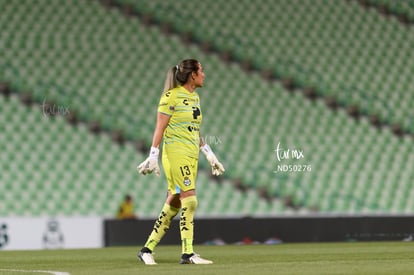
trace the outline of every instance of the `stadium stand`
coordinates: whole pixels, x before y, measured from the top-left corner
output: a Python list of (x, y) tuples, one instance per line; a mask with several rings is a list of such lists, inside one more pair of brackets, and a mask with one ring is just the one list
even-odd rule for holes
[[(262, 0), (257, 2), (232, 0), (224, 2), (208, 1), (201, 3), (188, 3), (182, 0), (175, 1), (149, 0), (136, 2), (126, 0), (121, 3), (129, 2), (142, 14), (150, 14), (158, 21), (171, 23), (179, 32), (191, 32), (196, 40), (211, 41), (219, 51), (230, 51), (236, 60), (249, 60), (259, 69), (272, 71), (277, 77), (291, 79), (300, 87), (311, 87), (320, 95), (326, 97), (334, 97), (339, 105), (350, 106), (356, 105), (361, 113), (378, 117), (383, 124), (400, 126), (404, 132), (414, 133), (414, 115), (412, 105), (414, 94), (406, 92), (414, 89), (411, 69), (413, 65), (412, 48), (414, 38), (412, 25), (406, 26), (394, 18), (387, 19), (373, 9), (365, 9), (355, 1), (340, 1), (318, 0), (314, 1), (288, 0), (272, 1)], [(369, 1), (373, 2), (383, 2), (393, 10), (403, 10), (411, 14), (414, 8), (412, 1)]]
[[(390, 127), (376, 128), (370, 122), (370, 115), (379, 114), (390, 123), (402, 123), (411, 132), (412, 93), (403, 92), (413, 88), (410, 79), (412, 28), (402, 28), (397, 21), (386, 21), (378, 14), (362, 8), (353, 2), (304, 1), (265, 1), (255, 2), (230, 0), (218, 6), (208, 1), (193, 3), (181, 1), (117, 1), (123, 5), (132, 4), (139, 17), (127, 16), (119, 8), (106, 8), (97, 1), (0, 1), (0, 37), (0, 80), (9, 83), (13, 91), (30, 95), (37, 105), (28, 111), (13, 97), (8, 101), (2, 98), (3, 118), (7, 143), (2, 142), (4, 170), (1, 181), (3, 200), (0, 215), (81, 214), (111, 215), (127, 189), (138, 196), (140, 215), (157, 215), (163, 180), (137, 176), (135, 166), (144, 155), (135, 151), (135, 146), (114, 144), (105, 134), (93, 135), (87, 130), (91, 122), (97, 123), (107, 132), (121, 130), (127, 140), (143, 142), (147, 147), (152, 134), (156, 106), (167, 68), (182, 58), (195, 57), (202, 61), (206, 74), (206, 86), (200, 92), (205, 115), (203, 135), (224, 162), (227, 172), (223, 182), (214, 184), (208, 175), (207, 163), (201, 160), (199, 181), (200, 215), (263, 215), (291, 213), (293, 207), (304, 213), (317, 210), (326, 213), (376, 213), (413, 212), (414, 206), (408, 198), (414, 193), (409, 179), (413, 178), (412, 159), (412, 140), (409, 136), (396, 137)], [(52, 119), (41, 113), (43, 103), (68, 107), (83, 123), (71, 127), (61, 116)], [(288, 90), (282, 83), (265, 81), (261, 72), (246, 72), (240, 64), (250, 59), (255, 69), (272, 71), (277, 78), (294, 80), (294, 87)], [(330, 109), (322, 98), (332, 96), (345, 107), (357, 104), (366, 115), (356, 120), (343, 109)], [(219, 53), (231, 53), (235, 62), (223, 62), (222, 56), (203, 52), (204, 42), (211, 42)], [(284, 151), (303, 151), (303, 158), (278, 160), (276, 151), (278, 143)], [(321, 97), (311, 101), (302, 92), (303, 87), (314, 87)], [(275, 172), (279, 165), (311, 171)], [(196, 43), (184, 44), (180, 36), (191, 32)], [(170, 24), (179, 35), (162, 33), (164, 24)], [(245, 192), (236, 191), (233, 183), (240, 181)], [(150, 16), (156, 24), (145, 24), (144, 15)], [(269, 200), (260, 199), (259, 194), (263, 189)], [(183, 9), (184, 3), (198, 7)], [(58, 154), (64, 147), (69, 154)], [(264, 16), (250, 16), (252, 11)], [(184, 14), (188, 10), (193, 10), (196, 14)], [(78, 168), (90, 168), (80, 173)], [(147, 197), (155, 197), (153, 204)], [(143, 186), (148, 190), (142, 195)]]
[[(110, 217), (115, 215), (118, 205), (126, 193), (133, 194), (139, 217), (152, 217), (158, 215), (159, 207), (165, 197), (163, 178), (138, 176), (135, 169), (137, 162), (146, 157), (135, 149), (132, 143), (121, 145), (114, 143), (108, 134), (92, 135), (86, 125), (80, 124), (75, 127), (67, 123), (62, 115), (51, 116), (44, 112), (42, 105), (24, 106), (15, 94), (9, 97), (0, 96), (1, 152), (2, 173), (0, 173), (0, 216), (79, 215), (99, 215)], [(242, 193), (233, 189), (230, 181), (226, 180), (219, 185), (212, 183), (205, 171), (200, 171), (198, 184), (201, 216), (258, 214), (280, 212), (284, 209), (282, 202), (270, 205), (255, 192)], [(238, 208), (231, 204), (224, 203), (234, 197)]]
[(397, 1), (387, 0), (359, 0), (360, 4), (367, 7), (374, 7), (378, 9), (382, 13), (387, 16), (392, 15), (390, 16), (395, 16), (404, 24), (414, 24), (414, 1), (410, 0)]

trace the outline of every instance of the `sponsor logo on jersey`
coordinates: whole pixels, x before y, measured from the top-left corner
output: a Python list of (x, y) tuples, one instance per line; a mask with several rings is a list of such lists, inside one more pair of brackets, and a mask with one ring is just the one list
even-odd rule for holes
[(193, 126), (189, 126), (187, 128), (189, 131), (190, 132), (196, 131), (194, 132), (200, 131), (199, 127)]
[(183, 100), (183, 104), (186, 105), (190, 104), (188, 103), (194, 103), (191, 105), (199, 105), (199, 103), (198, 99), (190, 98), (186, 98)]

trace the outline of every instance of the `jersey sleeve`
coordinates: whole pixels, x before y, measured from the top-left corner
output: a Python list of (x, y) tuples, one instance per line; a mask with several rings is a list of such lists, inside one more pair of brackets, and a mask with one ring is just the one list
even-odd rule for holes
[(175, 109), (175, 98), (174, 93), (172, 93), (169, 91), (168, 91), (162, 95), (159, 102), (158, 108), (158, 112), (171, 116), (173, 113)]

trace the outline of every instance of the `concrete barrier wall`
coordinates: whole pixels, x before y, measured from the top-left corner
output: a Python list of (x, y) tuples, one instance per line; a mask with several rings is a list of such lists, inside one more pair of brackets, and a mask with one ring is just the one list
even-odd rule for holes
[[(201, 244), (218, 238), (227, 243), (235, 243), (247, 238), (261, 242), (271, 238), (277, 238), (284, 242), (332, 242), (355, 241), (381, 241), (402, 240), (414, 235), (414, 216), (319, 216), (309, 217), (245, 218), (225, 219), (221, 218), (213, 219), (197, 219), (195, 223), (195, 244)], [(136, 245), (140, 246), (144, 243), (154, 224), (154, 220), (129, 220), (125, 221), (113, 220), (104, 220), (105, 246), (124, 245)], [(180, 238), (178, 220), (174, 219), (169, 230), (161, 244), (180, 244)]]

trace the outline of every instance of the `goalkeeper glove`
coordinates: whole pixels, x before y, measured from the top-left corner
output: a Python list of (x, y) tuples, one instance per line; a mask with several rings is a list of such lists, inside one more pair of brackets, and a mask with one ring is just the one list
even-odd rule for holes
[(223, 174), (225, 170), (223, 166), (218, 160), (217, 158), (208, 144), (204, 144), (204, 145), (200, 147), (201, 151), (203, 152), (210, 164), (212, 169), (212, 174), (216, 176), (222, 175)]
[(157, 176), (160, 176), (160, 169), (158, 163), (159, 149), (155, 147), (151, 147), (151, 149), (149, 155), (146, 160), (137, 166), (137, 169), (139, 173), (145, 175), (150, 174), (154, 171)]

